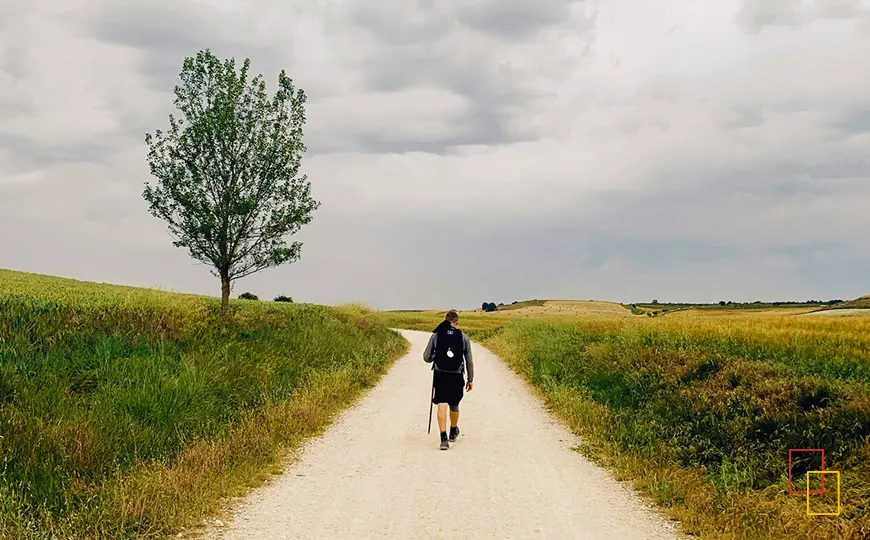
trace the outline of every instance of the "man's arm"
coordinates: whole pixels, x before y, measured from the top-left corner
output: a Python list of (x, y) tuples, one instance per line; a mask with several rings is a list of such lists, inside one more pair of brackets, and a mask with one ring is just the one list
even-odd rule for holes
[(474, 374), (474, 369), (472, 357), (471, 344), (470, 340), (467, 335), (463, 333), (463, 337), (465, 349), (464, 353), (468, 374), (468, 382), (473, 382)]
[(437, 334), (433, 333), (430, 338), (425, 349), (423, 354), (423, 358), (424, 362), (428, 363), (432, 363), (434, 359), (432, 356), (436, 342)]

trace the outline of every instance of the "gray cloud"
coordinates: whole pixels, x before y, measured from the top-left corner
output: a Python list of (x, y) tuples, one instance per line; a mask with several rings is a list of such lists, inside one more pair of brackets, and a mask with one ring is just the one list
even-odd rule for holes
[(423, 85), (442, 87), (467, 99), (471, 107), (463, 124), (469, 128), (459, 135), (407, 144), (388, 144), (375, 134), (360, 141), (360, 149), (378, 152), (430, 151), (442, 154), (451, 147), (474, 144), (499, 144), (528, 140), (531, 135), (517, 130), (511, 124), (511, 117), (525, 113), (548, 94), (532, 81), (541, 76), (560, 78), (564, 64), (556, 66), (553, 72), (544, 75), (539, 70), (550, 62), (541, 61), (537, 65), (518, 67), (511, 61), (512, 51), (518, 47), (510, 39), (521, 40), (537, 32), (548, 30), (575, 37), (587, 34), (594, 28), (594, 15), (584, 15), (578, 20), (569, 16), (572, 2), (564, 0), (548, 0), (531, 8), (521, 2), (481, 2), (457, 4), (459, 13), (446, 12), (432, 4), (423, 4), (409, 17), (407, 12), (385, 3), (378, 8), (357, 6), (350, 17), (371, 40), (372, 51), (361, 63), (366, 85), (370, 90), (390, 92)]
[(739, 21), (748, 31), (756, 33), (769, 26), (794, 26), (808, 23), (817, 19), (850, 19), (859, 17), (866, 13), (866, 9), (862, 4), (862, 0), (814, 0), (810, 2), (802, 2), (798, 0), (743, 0), (743, 4), (737, 16)]
[[(496, 1), (489, 0), (485, 2), (470, 3), (461, 9), (458, 19), (470, 27), (483, 32), (508, 39), (523, 39), (537, 32), (565, 24), (571, 17), (571, 4), (585, 3), (568, 0), (544, 0), (533, 4), (519, 0)], [(578, 21), (574, 28), (579, 33), (587, 32), (594, 27), (594, 15), (585, 20)]]
[(744, 0), (743, 6), (738, 15), (738, 19), (748, 30), (757, 32), (767, 26), (782, 25), (797, 25), (802, 21), (797, 8), (797, 0)]
[(12, 135), (4, 135), (0, 132), (0, 146), (14, 153), (17, 160), (28, 165), (31, 170), (61, 163), (101, 162), (105, 155), (114, 149), (114, 145), (107, 141), (83, 141), (61, 146), (36, 145), (29, 139), (24, 137)]
[[(310, 8), (305, 10), (332, 23), (332, 35), (345, 34), (338, 52), (348, 56), (343, 63), (350, 79), (356, 71), (362, 77), (358, 92), (397, 92), (416, 87), (442, 88), (468, 100), (469, 107), (458, 130), (435, 137), (396, 141), (381, 132), (363, 130), (354, 138), (338, 146), (315, 137), (309, 147), (313, 153), (350, 149), (372, 152), (448, 152), (455, 147), (471, 144), (497, 144), (529, 139), (529, 134), (518, 133), (510, 124), (510, 117), (524, 114), (535, 100), (547, 97), (530, 79), (536, 74), (511, 67), (508, 51), (518, 48), (505, 39), (521, 39), (536, 32), (555, 29), (576, 36), (594, 29), (594, 14), (573, 21), (569, 16), (572, 3), (564, 0), (550, 0), (532, 10), (517, 2), (506, 6), (489, 2), (464, 5), (457, 14), (435, 4), (422, 3), (409, 9), (406, 4), (352, 4), (347, 12), (337, 13), (325, 8), (319, 11)], [(144, 52), (143, 70), (155, 91), (170, 91), (176, 82), (182, 58), (207, 47), (222, 55), (256, 58), (255, 70), (276, 70), (299, 63), (293, 51), (300, 47), (299, 55), (306, 55), (305, 45), (286, 38), (278, 51), (274, 42), (258, 39), (257, 22), (233, 13), (219, 13), (204, 17), (202, 9), (188, 0), (169, 4), (139, 2), (121, 7), (112, 3), (98, 3), (82, 17), (88, 29), (104, 42), (132, 47)], [(312, 109), (330, 93), (309, 91)], [(358, 55), (344, 47), (366, 44), (367, 54)]]
[(862, 4), (862, 0), (817, 0), (817, 9), (821, 15), (832, 18), (852, 18), (857, 17), (865, 13), (865, 9)]
[(233, 13), (210, 12), (190, 0), (181, 0), (177, 2), (152, 2), (137, 0), (120, 4), (108, 1), (94, 2), (92, 8), (81, 15), (83, 22), (95, 37), (106, 42), (136, 48), (145, 54), (142, 70), (150, 79), (155, 90), (170, 92), (177, 82), (183, 59), (207, 48), (224, 57), (235, 56), (239, 62), (246, 57), (256, 58), (261, 64), (268, 64), (271, 69), (278, 64), (274, 47), (262, 47), (251, 37), (256, 35), (256, 28), (244, 18), (233, 17)]
[(849, 136), (860, 134), (865, 134), (870, 132), (870, 109), (862, 111), (851, 111), (840, 118), (835, 126), (840, 129)]
[(164, 225), (149, 215), (140, 191), (148, 178), (143, 133), (165, 126), (182, 59), (207, 46), (222, 56), (249, 57), (270, 84), (283, 67), (309, 95), (307, 142), (310, 151), (302, 163), (322, 207), (297, 237), (305, 243), (301, 262), (245, 278), (234, 291), (251, 290), (264, 298), (286, 293), (301, 301), (331, 303), (358, 300), (383, 308), (476, 307), (484, 300), (511, 301), (529, 297), (699, 301), (852, 297), (867, 293), (870, 186), (870, 88), (861, 66), (870, 62), (870, 19), (860, 2), (784, 3), (736, 0), (704, 5), (683, 0), (638, 4), (628, 11), (616, 1), (511, 3), (451, 1), (325, 3), (223, 0), (205, 5), (198, 0), (135, 1), (122, 7), (106, 0), (71, 0), (66, 3), (9, 1), (0, 6), (0, 242), (4, 266), (86, 279), (215, 294), (217, 289), (206, 269), (172, 246)]

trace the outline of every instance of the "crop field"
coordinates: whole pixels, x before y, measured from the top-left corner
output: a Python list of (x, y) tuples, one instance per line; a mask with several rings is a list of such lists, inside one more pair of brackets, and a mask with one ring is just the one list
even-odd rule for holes
[(364, 388), (372, 386), (407, 346), (402, 337), (387, 329), (377, 315), (355, 305), (337, 308), (273, 302), (231, 301), (232, 317), (223, 325), (218, 317), (219, 299), (99, 284), (0, 270), (0, 538), (157, 538), (197, 524), (222, 506), (222, 501), (260, 483), (279, 468), (289, 450), (324, 427), (334, 415), (356, 399)]
[[(685, 310), (658, 317), (635, 315), (622, 306), (609, 318), (599, 310), (570, 315), (552, 309), (524, 316), (521, 309), (511, 313), (460, 314), (460, 327), (499, 356), (537, 388), (555, 413), (584, 440), (581, 451), (632, 483), (671, 517), (681, 520), (684, 530), (704, 538), (781, 539), (870, 538), (870, 317), (807, 317), (808, 308)], [(794, 454), (792, 494), (788, 484), (789, 449), (824, 449), (824, 471), (840, 471), (841, 512), (835, 516), (808, 516), (805, 473), (822, 467), (819, 453)], [(431, 331), (443, 313), (384, 313), (389, 326)], [(810, 499), (812, 512), (836, 512), (837, 483), (833, 474), (826, 474), (824, 490), (813, 482)]]

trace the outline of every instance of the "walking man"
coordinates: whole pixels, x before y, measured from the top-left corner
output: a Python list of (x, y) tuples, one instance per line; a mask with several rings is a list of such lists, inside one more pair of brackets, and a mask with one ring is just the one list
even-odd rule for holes
[[(470, 341), (466, 335), (457, 327), (459, 318), (456, 311), (452, 310), (447, 313), (444, 321), (438, 325), (431, 336), (423, 355), (424, 362), (433, 363), (433, 382), (434, 390), (433, 403), (438, 406), (437, 419), (440, 430), (441, 443), (440, 450), (447, 450), (450, 442), (455, 442), (459, 434), (459, 403), (463, 398), (464, 390), (471, 391), (473, 387), (473, 379), (474, 375)], [(451, 424), (449, 438), (447, 431), (447, 412), (449, 406)], [(468, 381), (463, 380), (467, 365)]]

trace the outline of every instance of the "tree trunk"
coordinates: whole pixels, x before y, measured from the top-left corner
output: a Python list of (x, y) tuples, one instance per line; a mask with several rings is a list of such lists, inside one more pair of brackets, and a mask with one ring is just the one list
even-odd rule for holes
[(222, 317), (226, 316), (228, 309), (229, 298), (230, 290), (230, 280), (228, 276), (221, 275), (221, 304), (220, 313)]

